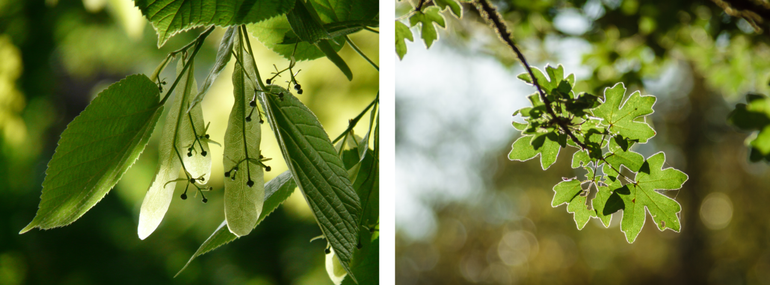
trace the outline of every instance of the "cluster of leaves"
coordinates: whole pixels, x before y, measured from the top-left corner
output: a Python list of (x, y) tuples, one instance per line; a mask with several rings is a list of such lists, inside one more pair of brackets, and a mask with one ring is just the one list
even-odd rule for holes
[[(427, 5), (421, 0), (417, 6), (413, 8), (410, 12), (396, 19), (395, 23), (396, 51), (401, 60), (407, 52), (405, 40), (414, 41), (413, 33), (409, 28), (420, 26), (420, 35), (429, 49), (433, 42), (438, 39), (438, 33), (436, 29), (436, 25), (446, 29), (445, 19), (441, 12), (449, 10), (458, 19), (462, 17), (462, 5), (456, 0), (438, 0), (430, 2), (434, 5)], [(398, 19), (408, 20), (409, 26)]]
[(677, 201), (657, 191), (680, 189), (688, 177), (684, 172), (671, 168), (663, 169), (666, 157), (662, 151), (646, 158), (631, 149), (634, 144), (645, 143), (655, 135), (655, 131), (645, 121), (646, 116), (653, 113), (654, 96), (643, 96), (638, 91), (625, 98), (626, 89), (622, 82), (605, 89), (603, 97), (582, 92), (577, 94), (573, 89), (575, 79), (573, 73), (565, 77), (563, 67), (545, 66), (548, 77), (536, 67), (531, 70), (535, 80), (527, 73), (520, 75), (520, 79), (537, 87), (541, 92), (533, 94), (528, 97), (533, 106), (517, 110), (513, 115), (521, 115), (527, 123), (514, 122), (513, 126), (523, 134), (513, 144), (509, 156), (510, 160), (525, 161), (540, 156), (541, 167), (545, 170), (555, 162), (561, 149), (570, 146), (578, 149), (572, 156), (572, 167), (586, 170), (585, 179), (568, 178), (554, 186), (553, 207), (566, 203), (568, 212), (573, 213), (578, 229), (582, 229), (591, 218), (598, 218), (608, 228), (613, 214), (622, 209), (621, 229), (629, 243), (634, 242), (645, 222), (647, 210), (660, 230), (670, 229), (677, 232), (681, 229), (679, 214), (681, 207)]
[(748, 94), (746, 100), (746, 104), (741, 103), (736, 105), (736, 107), (730, 114), (728, 118), (728, 122), (742, 130), (751, 131), (755, 132), (745, 141), (749, 148), (749, 161), (756, 162), (764, 160), (770, 163), (770, 98), (760, 94)]
[[(327, 1), (284, 0), (276, 1), (181, 1), (171, 0), (150, 2), (138, 0), (136, 4), (158, 32), (160, 46), (178, 32), (200, 26), (210, 26), (193, 42), (169, 54), (150, 77), (141, 74), (131, 75), (102, 91), (80, 115), (71, 122), (63, 133), (47, 171), (38, 212), (32, 222), (21, 230), (21, 234), (34, 228), (47, 229), (68, 225), (78, 219), (106, 195), (144, 150), (164, 108), (168, 108), (159, 149), (159, 169), (142, 202), (138, 228), (139, 239), (145, 239), (159, 226), (171, 203), (178, 182), (187, 184), (180, 198), (185, 200), (191, 188), (206, 203), (204, 192), (214, 189), (206, 185), (211, 176), (210, 144), (221, 145), (210, 139), (200, 103), (221, 71), (234, 57), (233, 88), (235, 98), (224, 139), (224, 222), (193, 256), (190, 260), (250, 232), (297, 188), (303, 193), (327, 242), (327, 270), (337, 285), (346, 280), (370, 283), (377, 281), (378, 253), (378, 130), (377, 123), (378, 97), (351, 122), (349, 128), (335, 141), (345, 138), (336, 149), (314, 114), (287, 89), (291, 86), (301, 95), (302, 89), (292, 69), (297, 59), (329, 58), (352, 81), (352, 72), (336, 53), (346, 42), (358, 51), (348, 34), (377, 26), (378, 1)], [(257, 38), (269, 37), (262, 42), (289, 60), (289, 66), (263, 82), (252, 51), (246, 24), (253, 24)], [(194, 60), (205, 39), (215, 29), (213, 25), (228, 26), (218, 49), (215, 63), (199, 90), (194, 75)], [(260, 151), (261, 125), (266, 122), (270, 124), (289, 170), (265, 184), (263, 172), (272, 170)], [(178, 60), (176, 78), (164, 94), (166, 82), (159, 79), (159, 75), (174, 58)], [(367, 111), (371, 116), (369, 129), (364, 138), (356, 137), (352, 129)], [(286, 88), (270, 83), (287, 70), (291, 77)], [(366, 60), (377, 66), (359, 51)]]

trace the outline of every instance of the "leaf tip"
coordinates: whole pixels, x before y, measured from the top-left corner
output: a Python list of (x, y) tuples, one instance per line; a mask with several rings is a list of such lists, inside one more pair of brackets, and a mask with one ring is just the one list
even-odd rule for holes
[(38, 226), (37, 223), (36, 224), (34, 220), (31, 222), (19, 232), (19, 235), (23, 234), (37, 227)]

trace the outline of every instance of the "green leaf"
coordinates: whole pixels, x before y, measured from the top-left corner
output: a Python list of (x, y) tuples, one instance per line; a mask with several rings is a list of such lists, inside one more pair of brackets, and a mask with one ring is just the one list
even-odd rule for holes
[(770, 99), (763, 95), (755, 94), (749, 94), (747, 97), (748, 104), (737, 104), (736, 109), (731, 112), (728, 117), (728, 122), (742, 130), (754, 131), (758, 130), (760, 131), (747, 139), (747, 143), (750, 147), (750, 160), (754, 162), (762, 160), (770, 161)]
[[(379, 284), (379, 238), (376, 238), (370, 242), (364, 242), (362, 248), (354, 257), (354, 265), (352, 269), (358, 280), (358, 284)], [(347, 278), (342, 281), (342, 285), (351, 285), (356, 284), (350, 279)]]
[(635, 182), (613, 190), (622, 200), (624, 204), (624, 211), (620, 229), (625, 233), (628, 242), (633, 243), (644, 225), (646, 218), (646, 208), (652, 217), (655, 224), (661, 231), (668, 228), (678, 232), (681, 226), (678, 214), (681, 210), (681, 204), (656, 190), (679, 190), (688, 179), (686, 174), (674, 168), (662, 169), (665, 159), (664, 153), (660, 152), (648, 157), (636, 175)]
[(447, 6), (449, 7), (451, 11), (458, 19), (462, 17), (462, 6), (455, 0), (436, 0), (435, 2), (442, 10), (447, 8)]
[(226, 31), (220, 42), (219, 47), (217, 51), (215, 63), (203, 83), (200, 92), (199, 91), (190, 105), (191, 108), (203, 100), (208, 90), (220, 73), (230, 60), (232, 47), (234, 39), (237, 34), (237, 27), (229, 27)]
[(586, 198), (587, 198), (588, 191), (582, 189), (581, 181), (574, 179), (566, 181), (563, 181), (557, 184), (553, 189), (555, 193), (552, 202), (552, 207), (557, 207), (565, 203), (568, 203), (567, 211), (570, 213), (574, 213), (574, 219), (578, 229), (582, 229), (592, 217), (596, 217), (596, 212), (588, 207)]
[[(195, 128), (202, 131), (204, 127), (201, 105), (194, 107), (189, 114), (185, 110), (196, 91), (196, 84), (194, 78), (194, 66), (192, 62), (187, 73), (181, 74), (185, 63), (180, 59), (176, 70), (182, 78), (179, 82), (179, 87), (176, 91), (164, 124), (159, 150), (159, 169), (144, 198), (141, 206), (138, 227), (138, 235), (140, 239), (144, 240), (158, 227), (170, 205), (176, 185), (176, 180), (179, 176), (179, 170), (182, 165), (177, 151), (187, 153), (186, 149), (191, 146), (200, 147), (194, 143), (196, 137), (191, 126), (190, 117), (193, 117)], [(202, 156), (199, 150), (189, 157), (183, 154), (182, 159), (186, 168), (193, 178), (202, 178), (207, 182), (210, 176), (211, 156)], [(205, 151), (209, 152), (207, 143), (201, 142)]]
[[(574, 83), (574, 75), (570, 74), (567, 78), (564, 78), (564, 73), (563, 66), (559, 65), (555, 68), (549, 65), (546, 65), (545, 69), (550, 78), (546, 78), (544, 73), (536, 67), (531, 68), (537, 82), (545, 93), (551, 96), (554, 96), (554, 90), (559, 90), (563, 96), (569, 97), (572, 86)], [(533, 84), (532, 80), (528, 72), (518, 75), (518, 78), (529, 84)]]
[(409, 18), (410, 22), (410, 26), (414, 27), (418, 24), (421, 24), (421, 36), (427, 47), (429, 49), (433, 42), (438, 39), (438, 34), (434, 23), (440, 27), (445, 28), (445, 20), (438, 7), (434, 6), (430, 6), (422, 11), (417, 11)]
[(526, 161), (535, 157), (541, 154), (541, 167), (545, 170), (549, 168), (556, 161), (557, 157), (565, 138), (564, 135), (558, 135), (553, 132), (533, 136), (522, 136), (513, 143), (512, 150), (509, 154), (509, 159), (515, 161)]
[(407, 47), (405, 41), (407, 39), (412, 42), (414, 41), (412, 33), (408, 26), (400, 21), (396, 20), (395, 23), (396, 47), (396, 51), (400, 59), (402, 60), (404, 56), (407, 52)]
[(581, 167), (588, 167), (588, 164), (592, 161), (589, 155), (587, 150), (579, 150), (581, 151), (576, 151), (573, 155), (571, 167), (574, 169)]
[(348, 178), (347, 173), (330, 140), (315, 115), (294, 96), (282, 87), (271, 85), (265, 93), (260, 94), (260, 98), (287, 164), (304, 195), (325, 237), (337, 254), (346, 270), (353, 278), (349, 265), (358, 241), (358, 222), (361, 216), (361, 204)]
[(309, 2), (317, 12), (321, 22), (326, 23), (330, 23), (360, 20), (369, 20), (376, 19), (379, 13), (379, 0), (314, 0)]
[(596, 215), (601, 221), (605, 227), (609, 227), (611, 222), (612, 214), (623, 208), (623, 202), (617, 193), (611, 192), (610, 187), (604, 186), (599, 186), (595, 198), (592, 200), (592, 204), (595, 209)]
[(135, 5), (141, 10), (143, 15), (151, 22), (158, 35), (158, 47), (163, 46), (168, 39), (177, 33), (198, 27), (213, 25), (224, 27), (260, 22), (286, 13), (293, 9), (294, 0), (217, 0), (135, 0)]
[[(264, 185), (265, 191), (265, 201), (263, 207), (263, 213), (259, 218), (257, 222), (253, 227), (254, 229), (258, 225), (271, 213), (292, 194), (296, 186), (290, 171), (285, 171)], [(181, 273), (194, 259), (204, 254), (230, 242), (239, 237), (228, 231), (227, 222), (223, 221), (210, 237), (198, 248), (185, 265), (177, 274)]]
[(615, 153), (610, 153), (605, 157), (605, 161), (614, 167), (615, 169), (620, 170), (621, 165), (625, 166), (625, 167), (634, 172), (638, 172), (644, 162), (644, 157), (640, 154), (633, 151), (623, 151), (622, 149), (618, 149)]
[(328, 39), (332, 39), (328, 32), (324, 29), (323, 24), (317, 18), (317, 13), (314, 18), (313, 16), (302, 0), (295, 0), (294, 8), (287, 15), (287, 19), (293, 32), (301, 40), (313, 44), (317, 43), (319, 40)]
[[(254, 24), (248, 25), (248, 30), (265, 46), (276, 53), (287, 59), (292, 59), (292, 55), (295, 61), (311, 60), (326, 56), (316, 45), (306, 42), (288, 43), (287, 38), (296, 37), (292, 31), (289, 21), (286, 17), (277, 17)], [(339, 51), (345, 43), (344, 37), (336, 37), (330, 44), (335, 51)]]
[(162, 111), (162, 107), (159, 103), (159, 87), (143, 74), (129, 76), (100, 92), (82, 113), (71, 122), (62, 134), (55, 152), (46, 172), (39, 208), (35, 217), (20, 233), (24, 233), (34, 228), (47, 229), (64, 226), (74, 222), (104, 197), (139, 156), (145, 147)]
[[(261, 164), (253, 163), (252, 159), (260, 159), (261, 125), (256, 114), (255, 119), (251, 119), (251, 113), (258, 113), (250, 105), (250, 101), (255, 100), (253, 88), (248, 90), (245, 86), (250, 85), (249, 80), (244, 76), (245, 70), (237, 63), (234, 68), (232, 80), (235, 100), (231, 111), (225, 136), (223, 165), (226, 172), (224, 183), (224, 201), (225, 217), (229, 230), (237, 236), (244, 236), (250, 233), (258, 219), (262, 211), (264, 199), (264, 172)], [(241, 54), (238, 58), (245, 58), (244, 64), (248, 65), (251, 57)], [(240, 50), (240, 41), (236, 40), (236, 49)]]
[(591, 110), (595, 116), (604, 119), (603, 124), (609, 126), (610, 131), (631, 140), (636, 140), (641, 142), (645, 142), (654, 136), (656, 132), (642, 119), (637, 121), (637, 118), (645, 116), (654, 113), (652, 108), (656, 101), (656, 96), (642, 96), (639, 91), (634, 92), (624, 103), (623, 99), (626, 89), (623, 83), (619, 83), (611, 88), (605, 88), (605, 101), (598, 107)]

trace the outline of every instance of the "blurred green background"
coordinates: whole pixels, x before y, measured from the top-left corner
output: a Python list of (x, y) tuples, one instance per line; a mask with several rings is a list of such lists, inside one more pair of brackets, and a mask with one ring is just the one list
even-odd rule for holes
[[(208, 203), (204, 205), (197, 196), (186, 201), (175, 199), (159, 228), (146, 240), (140, 241), (136, 234), (139, 206), (157, 168), (158, 127), (143, 154), (108, 196), (72, 225), (47, 231), (33, 231), (23, 235), (17, 233), (35, 216), (47, 163), (53, 154), (60, 134), (71, 120), (81, 112), (98, 92), (129, 74), (140, 73), (150, 74), (168, 53), (193, 40), (202, 29), (180, 33), (158, 50), (155, 32), (129, 0), (33, 1), (0, 0), (0, 180), (5, 182), (0, 191), (0, 284), (331, 284), (324, 267), (325, 241), (308, 242), (321, 233), (299, 190), (248, 236), (198, 258), (176, 278), (172, 278), (198, 247), (223, 221), (221, 148), (212, 147), (213, 163), (212, 192), (207, 193)], [(379, 73), (347, 46), (340, 53), (355, 74), (352, 83), (327, 59), (299, 63), (295, 70), (301, 69), (298, 79), (304, 91), (299, 97), (319, 118), (330, 136), (335, 137), (347, 127), (348, 119), (353, 118), (377, 95)], [(203, 102), (204, 116), (211, 124), (209, 132), (214, 140), (221, 143), (232, 102), (231, 63), (220, 76)], [(218, 28), (207, 39), (196, 61), (196, 79), (201, 83), (211, 66), (224, 29)], [(288, 66), (288, 61), (277, 56), (252, 38), (258, 65), (263, 74)], [(266, 135), (262, 146), (273, 170), (265, 175), (267, 180), (287, 170), (274, 138)], [(378, 57), (378, 34), (363, 32), (352, 36), (352, 40), (376, 63)], [(160, 77), (173, 82), (176, 63), (172, 63)], [(370, 123), (366, 115), (356, 130), (363, 134)], [(272, 133), (266, 123), (262, 132)], [(275, 80), (282, 84), (288, 77)]]
[[(630, 90), (658, 96), (654, 114), (647, 118), (658, 133), (649, 143), (634, 148), (646, 157), (658, 151), (666, 151), (668, 166), (684, 170), (690, 178), (681, 190), (665, 193), (682, 203), (682, 233), (661, 232), (648, 223), (634, 244), (628, 244), (619, 227), (619, 212), (607, 230), (595, 219), (579, 232), (565, 206), (551, 208), (552, 187), (564, 177), (583, 175), (569, 167), (573, 148), (561, 153), (556, 165), (543, 172), (537, 159), (522, 163), (508, 161), (507, 155), (518, 132), (510, 125), (512, 112), (529, 104), (524, 97), (535, 92), (515, 77), (524, 71), (511, 52), (492, 32), (471, 5), (464, 4), (465, 16), (458, 22), (446, 11), (447, 28), (428, 51), (415, 33), (415, 43), (408, 42), (408, 53), (396, 66), (397, 133), (396, 138), (397, 210), (396, 275), (399, 284), (770, 284), (770, 169), (766, 163), (749, 163), (744, 140), (751, 134), (739, 132), (726, 123), (727, 113), (750, 92), (770, 95), (770, 51), (767, 22), (759, 24), (764, 33), (759, 33), (748, 21), (728, 15), (712, 1), (637, 0), (541, 1), (493, 1), (513, 31), (512, 35), (532, 66), (564, 64), (566, 72), (577, 74), (577, 90), (597, 93), (621, 80)], [(418, 1), (398, 3), (396, 17), (407, 14)]]

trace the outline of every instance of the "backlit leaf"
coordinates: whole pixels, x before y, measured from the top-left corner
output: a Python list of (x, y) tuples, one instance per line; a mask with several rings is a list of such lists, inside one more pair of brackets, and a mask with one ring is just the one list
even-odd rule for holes
[[(262, 165), (251, 161), (260, 159), (261, 126), (258, 112), (255, 107), (250, 107), (250, 102), (256, 103), (256, 93), (253, 88), (248, 90), (246, 86), (250, 86), (249, 79), (244, 76), (244, 72), (240, 64), (235, 64), (232, 80), (235, 100), (231, 111), (225, 136), (223, 165), (226, 172), (224, 183), (225, 188), (224, 193), (225, 217), (230, 231), (235, 235), (244, 236), (251, 232), (262, 211), (264, 199), (264, 173)], [(245, 60), (244, 64), (248, 65), (251, 58), (242, 56)], [(236, 38), (236, 48), (241, 44)]]
[(627, 241), (632, 244), (644, 225), (646, 218), (646, 212), (650, 213), (655, 224), (660, 230), (671, 229), (678, 232), (681, 227), (678, 213), (682, 210), (680, 204), (671, 198), (658, 192), (658, 190), (679, 190), (688, 179), (686, 174), (674, 168), (662, 169), (665, 159), (664, 153), (660, 152), (648, 158), (641, 167), (635, 181), (613, 191), (618, 193), (624, 204), (624, 210), (620, 228), (626, 235)]
[(358, 242), (358, 223), (361, 217), (361, 203), (347, 176), (347, 172), (329, 139), (315, 115), (295, 97), (286, 90), (278, 86), (271, 85), (266, 92), (259, 96), (280, 146), (285, 160), (299, 187), (302, 191), (325, 237), (336, 253), (349, 275), (355, 279), (349, 266)]
[(100, 92), (82, 113), (71, 122), (63, 133), (52, 159), (48, 164), (38, 211), (33, 221), (19, 232), (23, 233), (35, 228), (46, 229), (68, 225), (76, 220), (103, 198), (139, 156), (145, 147), (162, 111), (159, 96), (158, 86), (143, 74), (129, 76)]
[(286, 13), (293, 8), (294, 0), (211, 0), (135, 0), (135, 5), (141, 10), (143, 15), (151, 22), (158, 35), (158, 47), (163, 46), (168, 39), (177, 33), (201, 26), (215, 25), (223, 27), (254, 23), (269, 19)]
[(413, 27), (420, 23), (421, 27), (421, 37), (429, 49), (433, 42), (438, 39), (438, 33), (434, 24), (444, 28), (446, 27), (445, 20), (438, 7), (434, 6), (430, 6), (422, 11), (417, 11), (409, 18), (410, 24)]
[[(289, 171), (285, 171), (265, 184), (265, 201), (263, 207), (263, 213), (259, 218), (257, 222), (253, 227), (254, 229), (260, 223), (281, 204), (291, 195), (296, 187), (296, 185)], [(223, 221), (210, 237), (198, 248), (185, 265), (177, 274), (181, 273), (194, 259), (204, 254), (230, 242), (239, 237), (229, 231), (227, 225), (227, 221)]]
[(609, 126), (610, 131), (619, 134), (628, 139), (644, 142), (651, 138), (655, 135), (655, 131), (645, 122), (636, 119), (654, 113), (652, 108), (657, 98), (653, 96), (642, 96), (639, 91), (634, 92), (627, 100), (622, 101), (627, 88), (620, 82), (611, 88), (605, 88), (605, 101), (598, 107), (591, 110), (595, 116), (604, 119), (603, 124)]

